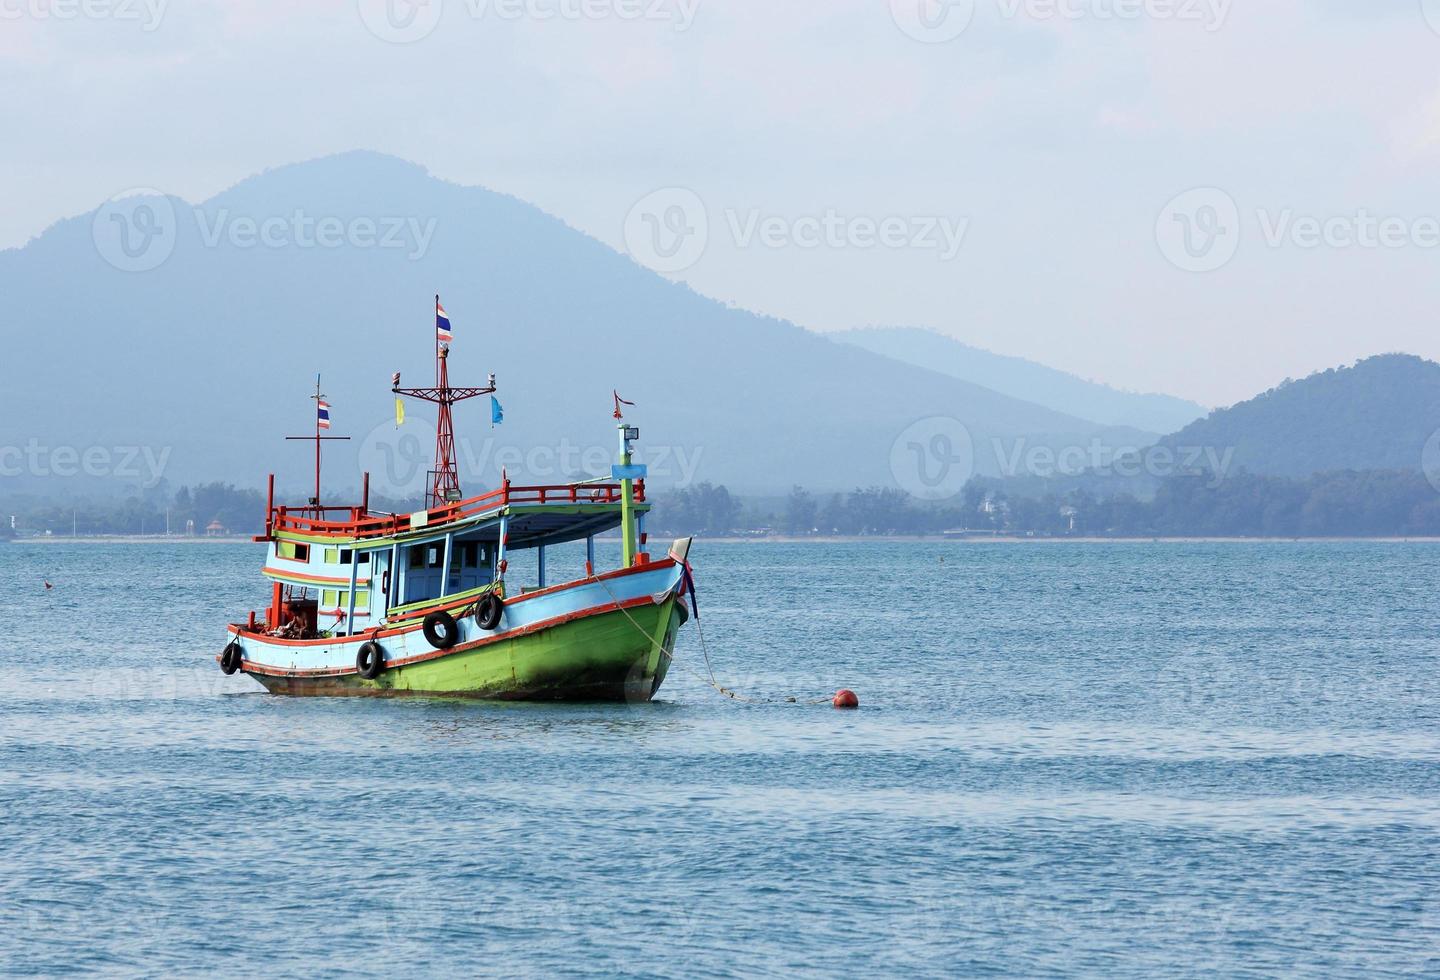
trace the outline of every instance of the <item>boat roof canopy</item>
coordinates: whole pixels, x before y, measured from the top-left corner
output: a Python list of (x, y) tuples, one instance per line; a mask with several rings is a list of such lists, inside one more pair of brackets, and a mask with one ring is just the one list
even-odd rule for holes
[[(567, 543), (603, 533), (621, 526), (622, 518), (620, 508), (586, 505), (577, 514), (549, 508), (512, 507), (508, 516), (508, 550), (518, 550)], [(454, 531), (458, 539), (498, 543), (501, 530), (501, 521), (498, 516), (467, 529)], [(647, 511), (649, 506), (639, 506), (636, 511)]]
[[(337, 520), (315, 516), (315, 509), (273, 508), (262, 540), (279, 539), (324, 543), (369, 550), (437, 541), (451, 535), (467, 540), (498, 542), (504, 525), (509, 549), (525, 549), (579, 540), (617, 528), (622, 524), (623, 488), (615, 484), (574, 484), (561, 487), (516, 487), (506, 484), (499, 490), (470, 500), (411, 514), (378, 514), (358, 508), (344, 508), (344, 518)], [(643, 481), (636, 481), (633, 507), (638, 516), (652, 509), (645, 497)]]

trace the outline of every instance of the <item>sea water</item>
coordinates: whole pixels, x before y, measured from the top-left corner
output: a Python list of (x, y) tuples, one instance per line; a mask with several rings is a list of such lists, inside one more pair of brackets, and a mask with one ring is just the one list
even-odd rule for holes
[[(371, 974), (903, 975), (1437, 975), (1440, 953), (1440, 545), (1392, 543), (698, 543), (693, 550), (702, 619), (684, 628), (671, 674), (655, 704), (539, 705), (453, 701), (277, 698), (215, 666), (227, 623), (266, 603), (258, 545), (7, 543), (0, 555), (0, 972)], [(859, 712), (805, 704), (842, 686), (859, 692)], [(756, 701), (727, 700), (707, 684), (706, 650), (719, 683)], [(580, 558), (560, 553), (549, 564), (556, 576)]]

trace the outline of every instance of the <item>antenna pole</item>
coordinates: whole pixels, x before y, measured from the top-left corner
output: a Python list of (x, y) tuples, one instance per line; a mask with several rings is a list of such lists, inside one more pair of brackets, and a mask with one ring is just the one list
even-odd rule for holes
[(320, 387), (320, 375), (318, 372), (314, 398), (316, 403), (315, 422), (315, 492), (314, 497), (317, 511), (320, 505), (321, 489), (321, 435), (319, 406), (322, 398)]
[(320, 406), (324, 397), (321, 391), (320, 383), (321, 375), (317, 373), (315, 392), (311, 399), (315, 402), (314, 424), (315, 428), (313, 436), (298, 436), (286, 437), (287, 441), (314, 441), (315, 449), (315, 492), (311, 502), (315, 519), (323, 519), (324, 512), (321, 502), (321, 469), (322, 457), (321, 453), (323, 441), (349, 441), (349, 437), (323, 436), (320, 421)]

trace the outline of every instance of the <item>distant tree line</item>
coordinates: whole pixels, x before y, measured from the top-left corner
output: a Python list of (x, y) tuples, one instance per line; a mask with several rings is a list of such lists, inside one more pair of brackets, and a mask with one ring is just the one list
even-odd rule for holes
[[(1221, 479), (1202, 473), (1161, 478), (1153, 497), (1145, 499), (1128, 492), (1098, 493), (1094, 483), (973, 478), (953, 500), (926, 504), (894, 488), (858, 488), (847, 493), (817, 494), (797, 485), (784, 499), (743, 500), (723, 486), (709, 483), (657, 494), (648, 529), (658, 534), (781, 534), (795, 536), (933, 535), (948, 532), (1019, 535), (1147, 537), (1158, 536), (1319, 537), (1392, 536), (1440, 536), (1440, 492), (1419, 472), (1404, 469), (1327, 472), (1299, 479), (1238, 472)], [(9, 517), (15, 514), (18, 534), (155, 535), (169, 533), (205, 535), (212, 523), (232, 535), (258, 534), (263, 525), (265, 500), (259, 491), (213, 482), (169, 492), (164, 486), (115, 500), (62, 503), (38, 497), (0, 499), (0, 539), (10, 537)], [(404, 502), (375, 501), (371, 505), (381, 511)]]
[(89, 499), (61, 502), (32, 494), (0, 501), (0, 514), (7, 534), (12, 514), (20, 535), (163, 535), (169, 527), (170, 534), (183, 535), (192, 527), (196, 535), (203, 535), (212, 523), (218, 524), (226, 534), (247, 535), (257, 533), (264, 527), (265, 496), (257, 490), (240, 489), (228, 484), (219, 482), (181, 488), (172, 493), (164, 485), (117, 499)]
[(742, 519), (742, 504), (726, 487), (704, 482), (690, 488), (685, 488), (662, 494), (658, 499), (650, 523), (650, 528), (663, 533), (724, 535), (742, 529), (745, 523)]
[(1125, 492), (1103, 495), (1086, 486), (1065, 486), (1056, 480), (1047, 488), (1033, 482), (974, 477), (957, 497), (941, 503), (921, 503), (899, 490), (875, 487), (819, 496), (796, 486), (782, 503), (744, 505), (723, 486), (704, 485), (658, 498), (651, 526), (666, 533), (772, 533), (796, 536), (931, 535), (952, 532), (1028, 535), (1142, 537), (1166, 536), (1289, 537), (1440, 536), (1440, 494), (1419, 471), (1371, 470), (1324, 473), (1300, 479), (1238, 473), (1219, 480), (1208, 474), (1188, 474), (1161, 479), (1151, 500)]

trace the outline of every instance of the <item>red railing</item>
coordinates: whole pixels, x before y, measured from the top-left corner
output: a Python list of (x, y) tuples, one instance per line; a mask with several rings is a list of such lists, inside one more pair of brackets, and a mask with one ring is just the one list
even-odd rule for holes
[[(595, 483), (540, 486), (514, 486), (507, 481), (501, 488), (473, 498), (428, 510), (424, 527), (447, 524), (483, 515), (516, 504), (568, 503), (586, 505), (614, 505), (622, 501), (622, 489), (619, 483)], [(276, 507), (272, 504), (266, 527), (267, 536), (275, 530), (356, 539), (385, 537), (420, 529), (412, 527), (412, 514), (370, 515), (361, 507), (320, 507), (312, 507)], [(645, 502), (645, 487), (643, 479), (634, 483), (634, 497), (637, 502)], [(345, 520), (330, 520), (325, 516), (332, 513), (346, 515)]]

